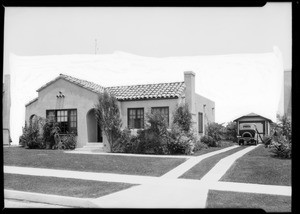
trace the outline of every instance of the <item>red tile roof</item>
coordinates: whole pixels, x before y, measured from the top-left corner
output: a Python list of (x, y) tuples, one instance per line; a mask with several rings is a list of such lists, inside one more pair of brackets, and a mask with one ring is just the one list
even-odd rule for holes
[(66, 75), (60, 73), (60, 76), (49, 82), (41, 87), (36, 91), (38, 92), (59, 79), (65, 79), (65, 80), (80, 86), (89, 90), (97, 93), (101, 93), (105, 90), (114, 95), (115, 95), (118, 100), (126, 100), (147, 99), (170, 98), (177, 98), (181, 96), (184, 91), (185, 87), (184, 82), (163, 83), (155, 84), (136, 85), (126, 86), (107, 87), (103, 87), (95, 83), (89, 81), (83, 80)]

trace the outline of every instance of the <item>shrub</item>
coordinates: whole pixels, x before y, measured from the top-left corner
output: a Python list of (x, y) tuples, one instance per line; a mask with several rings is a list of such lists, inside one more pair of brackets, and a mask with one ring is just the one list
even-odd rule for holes
[(272, 141), (269, 146), (273, 149), (270, 150), (275, 154), (275, 156), (282, 158), (291, 158), (292, 154), (292, 133), (291, 120), (285, 115), (281, 116), (277, 115), (278, 120), (277, 124), (273, 124), (273, 128), (272, 131), (273, 135), (272, 137)]
[(206, 132), (208, 136), (212, 137), (215, 142), (222, 140), (224, 140), (224, 128), (222, 124), (220, 124), (213, 122), (214, 123), (210, 123), (207, 125)]
[(178, 124), (172, 124), (172, 128), (170, 134), (170, 139), (167, 146), (170, 153), (171, 154), (192, 154), (194, 151), (195, 140), (194, 136), (190, 133), (183, 130), (181, 128)]
[(201, 150), (209, 148), (207, 147), (209, 146), (200, 140), (197, 140), (194, 146), (194, 152), (200, 151)]
[(125, 152), (127, 153), (131, 153), (131, 140), (132, 136), (131, 135), (131, 131), (129, 129), (125, 129), (123, 130), (122, 130), (119, 137), (116, 141), (114, 147), (114, 152), (121, 153)]
[(28, 126), (26, 122), (25, 121), (25, 125), (23, 128), (23, 132), (19, 140), (19, 144), (29, 149), (36, 149), (43, 148), (43, 140), (40, 134), (41, 130), (42, 122), (42, 118), (38, 117), (35, 118)]
[(52, 120), (46, 119), (46, 120), (43, 126), (43, 137), (44, 147), (47, 149), (52, 149), (55, 147), (57, 147), (57, 145), (60, 141), (59, 133), (60, 131), (59, 124), (56, 122)]
[(68, 133), (70, 134), (66, 134), (61, 137), (61, 140), (58, 146), (56, 147), (59, 149), (68, 150), (72, 150), (76, 148), (76, 135), (73, 133)]
[(104, 133), (107, 137), (108, 143), (109, 143), (111, 152), (114, 152), (114, 148), (117, 147), (113, 144), (120, 138), (122, 122), (121, 123), (120, 112), (118, 106), (116, 97), (115, 97), (105, 91), (103, 92), (105, 93), (99, 94), (97, 104), (95, 105), (96, 113), (96, 117), (99, 124), (102, 124)]
[(214, 139), (213, 137), (206, 135), (205, 135), (201, 137), (201, 142), (202, 142), (208, 146), (211, 147), (217, 147), (217, 143)]
[(271, 151), (275, 154), (275, 156), (282, 158), (291, 158), (292, 154), (291, 143), (291, 141), (287, 139), (288, 138), (282, 135), (281, 136), (277, 138), (277, 140), (272, 143), (270, 147), (271, 147)]
[(225, 140), (234, 141), (232, 142), (237, 142), (237, 134), (238, 136), (237, 129), (237, 123), (235, 122), (230, 122), (226, 125), (224, 135)]
[(178, 125), (183, 131), (188, 132), (190, 131), (192, 122), (192, 116), (189, 110), (188, 105), (189, 104), (185, 103), (178, 106), (173, 114), (173, 123)]
[(264, 135), (266, 136), (263, 136), (263, 142), (265, 146), (266, 147), (270, 146), (270, 145), (272, 142), (272, 137), (268, 135)]

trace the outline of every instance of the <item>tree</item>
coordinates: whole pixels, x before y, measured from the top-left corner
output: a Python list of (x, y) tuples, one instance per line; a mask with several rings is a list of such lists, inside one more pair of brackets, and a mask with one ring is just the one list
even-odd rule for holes
[(192, 116), (189, 110), (188, 105), (186, 102), (185, 104), (178, 105), (173, 115), (173, 123), (178, 125), (183, 131), (188, 132), (190, 131), (192, 122)]
[(103, 128), (104, 134), (106, 135), (110, 148), (111, 152), (114, 152), (115, 144), (115, 143), (120, 136), (121, 134), (121, 129), (122, 123), (120, 117), (120, 113), (116, 97), (106, 91), (104, 91), (104, 93), (99, 94), (98, 98), (98, 102), (95, 106), (96, 118), (98, 122), (98, 124), (101, 124)]

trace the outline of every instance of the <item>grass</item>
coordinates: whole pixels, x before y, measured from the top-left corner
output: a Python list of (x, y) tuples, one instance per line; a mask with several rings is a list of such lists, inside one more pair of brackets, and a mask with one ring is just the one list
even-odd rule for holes
[(248, 193), (228, 192), (222, 191), (210, 190), (208, 194), (206, 205), (207, 208), (260, 208), (268, 212), (291, 212), (291, 197), (287, 196), (281, 196), (261, 194)]
[(217, 164), (221, 159), (226, 157), (230, 155), (243, 149), (245, 148), (244, 147), (240, 147), (221, 153), (205, 159), (193, 167), (181, 176), (180, 177), (180, 178), (193, 179), (200, 179)]
[(205, 149), (200, 150), (195, 152), (193, 155), (196, 156), (202, 155), (207, 153), (219, 150), (232, 146), (236, 145), (238, 145), (234, 143), (230, 144), (229, 143), (224, 146), (220, 147), (209, 147)]
[(4, 165), (11, 166), (33, 167), (40, 168), (61, 169), (82, 171), (127, 174), (137, 175), (156, 176), (161, 176), (185, 161), (185, 159), (157, 157), (144, 157), (100, 155), (76, 154), (65, 153), (60, 150), (33, 150), (20, 147), (7, 147), (3, 148), (4, 156)]
[(291, 186), (291, 159), (282, 159), (273, 157), (270, 149), (263, 146), (259, 146), (259, 147), (251, 151), (236, 161), (220, 180), (223, 181), (239, 182), (248, 183), (266, 184), (273, 185), (280, 185)]
[(26, 175), (8, 174), (4, 174), (4, 187), (5, 189), (22, 191), (38, 193), (49, 194), (82, 198), (95, 198), (99, 197), (115, 192), (129, 188), (136, 185), (123, 183), (105, 182), (90, 181), (82, 180), (51, 177), (35, 176)]

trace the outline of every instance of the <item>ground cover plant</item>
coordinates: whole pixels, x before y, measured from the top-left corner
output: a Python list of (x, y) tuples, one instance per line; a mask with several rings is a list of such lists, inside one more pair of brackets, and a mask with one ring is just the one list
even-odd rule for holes
[(266, 184), (273, 185), (282, 185), (291, 186), (291, 159), (283, 159), (272, 156), (271, 148), (266, 148), (261, 145), (243, 156), (236, 161), (220, 180), (223, 181), (239, 182), (248, 183)]
[(267, 212), (291, 212), (291, 197), (287, 196), (282, 196), (262, 194), (247, 193), (233, 192), (223, 191), (209, 190), (206, 205), (207, 208), (253, 208), (262, 209)]
[(4, 174), (4, 189), (22, 191), (37, 193), (58, 195), (63, 196), (75, 197), (82, 198), (95, 198), (103, 196), (108, 194), (126, 189), (136, 185), (131, 184), (112, 182), (93, 181), (76, 179), (64, 178), (51, 177), (35, 176), (14, 174)]
[(19, 147), (4, 147), (4, 155), (3, 164), (7, 166), (18, 166), (42, 168), (71, 170), (93, 172), (115, 173), (122, 174), (142, 175), (153, 176), (161, 176), (185, 161), (185, 158), (146, 157), (134, 157), (113, 155), (108, 155), (76, 154), (66, 153), (61, 150), (30, 150)]
[(245, 148), (246, 147), (239, 147), (234, 149), (233, 149), (207, 158), (203, 160), (199, 163), (193, 167), (181, 176), (179, 177), (182, 178), (191, 179), (195, 179), (199, 180), (216, 165), (221, 159), (226, 157)]

